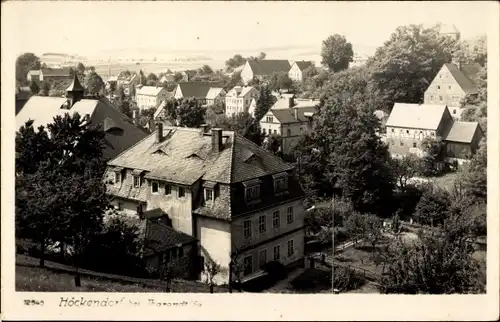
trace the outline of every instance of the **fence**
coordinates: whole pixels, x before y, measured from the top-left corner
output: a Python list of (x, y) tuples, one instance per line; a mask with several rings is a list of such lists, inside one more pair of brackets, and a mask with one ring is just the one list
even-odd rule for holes
[(345, 264), (335, 261), (334, 264), (330, 258), (324, 260), (317, 254), (315, 254), (310, 257), (316, 262), (326, 266), (331, 269), (333, 264), (335, 267), (340, 267), (345, 268), (358, 274), (365, 279), (375, 282), (379, 282), (382, 276), (371, 271), (354, 265), (349, 264)]

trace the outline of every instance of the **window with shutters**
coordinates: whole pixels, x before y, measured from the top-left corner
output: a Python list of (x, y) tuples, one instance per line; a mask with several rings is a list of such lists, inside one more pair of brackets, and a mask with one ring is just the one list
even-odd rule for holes
[(259, 217), (259, 233), (261, 233), (261, 234), (266, 232), (266, 216), (264, 215), (260, 216)]
[(273, 228), (276, 228), (280, 226), (280, 212), (281, 211), (277, 210), (273, 212)]
[(243, 222), (244, 230), (244, 238), (246, 239), (251, 238), (251, 222), (250, 220), (246, 220)]
[(287, 208), (287, 223), (289, 224), (293, 222), (294, 220), (294, 218), (293, 207), (291, 206)]

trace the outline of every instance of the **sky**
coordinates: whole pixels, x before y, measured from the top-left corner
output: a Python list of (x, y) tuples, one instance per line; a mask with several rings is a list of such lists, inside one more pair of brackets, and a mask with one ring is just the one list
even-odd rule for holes
[(485, 3), (476, 2), (276, 2), (183, 2), (87, 1), (83, 2), (63, 1), (2, 2), (2, 21), (7, 18), (16, 41), (14, 50), (18, 53), (31, 52), (38, 54), (46, 52), (59, 52), (85, 56), (110, 55), (118, 50), (188, 51), (197, 51), (208, 53), (251, 51), (257, 52), (276, 47), (320, 48), (322, 40), (334, 33), (342, 34), (352, 43), (356, 51), (369, 51), (381, 45), (398, 26), (413, 23), (431, 25), (436, 23), (453, 24), (461, 31), (463, 39), (486, 33), (489, 19), (485, 19)]

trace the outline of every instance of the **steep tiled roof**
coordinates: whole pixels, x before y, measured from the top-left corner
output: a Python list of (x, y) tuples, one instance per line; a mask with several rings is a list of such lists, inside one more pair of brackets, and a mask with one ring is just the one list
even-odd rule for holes
[(302, 71), (314, 65), (309, 61), (296, 61), (295, 63), (300, 70)]
[(53, 122), (53, 118), (58, 115), (62, 116), (67, 113), (71, 114), (78, 112), (81, 116), (88, 114), (93, 124), (105, 125), (105, 120), (108, 119), (107, 123), (109, 124), (112, 119), (113, 126), (109, 128), (105, 135), (106, 146), (103, 152), (105, 159), (114, 157), (134, 144), (146, 136), (144, 132), (133, 124), (129, 118), (118, 110), (110, 101), (103, 97), (99, 99), (83, 99), (75, 103), (70, 110), (62, 108), (66, 102), (66, 98), (32, 96), (16, 116), (16, 127), (19, 128), (25, 124), (30, 119), (34, 121), (33, 125), (36, 130), (41, 125), (46, 125)]
[(449, 131), (444, 140), (447, 141), (465, 143), (471, 143), (474, 137), (474, 135), (480, 124), (476, 122), (469, 122), (455, 121)]
[(76, 74), (76, 72), (73, 76), (72, 82), (71, 83), (67, 89), (66, 87), (66, 91), (79, 91), (84, 92), (85, 90), (83, 86), (81, 84)]
[[(311, 115), (317, 112), (317, 107), (320, 102), (316, 100), (304, 99), (294, 99), (294, 105), (291, 109), (289, 106), (289, 100), (287, 97), (286, 99), (282, 98), (275, 103), (270, 110), (280, 123), (284, 124), (302, 122), (309, 120), (309, 119), (305, 114)], [(297, 119), (295, 116), (295, 109), (297, 109)]]
[(42, 68), (41, 70), (43, 74), (44, 78), (46, 76), (63, 76), (70, 77), (70, 69), (68, 68)]
[(252, 70), (254, 75), (269, 75), (275, 72), (283, 72), (287, 73), (290, 69), (290, 64), (288, 60), (252, 60), (248, 62)]
[(174, 247), (191, 243), (196, 241), (196, 238), (182, 232), (178, 231), (164, 223), (158, 218), (152, 218), (150, 219), (146, 219), (145, 240), (145, 255), (148, 256), (156, 253), (160, 253)]
[[(136, 145), (107, 163), (111, 166), (119, 166), (132, 169), (141, 169), (147, 171), (146, 177), (156, 178), (176, 183), (190, 185), (201, 178), (202, 180), (224, 183), (240, 182), (261, 176), (293, 168), (259, 146), (231, 131), (223, 131), (223, 149), (219, 152), (211, 152), (211, 135), (202, 133), (202, 129), (196, 129), (172, 127), (164, 127), (165, 140), (159, 144), (155, 143), (155, 133), (147, 137)], [(249, 153), (255, 155), (257, 162), (249, 162), (244, 156)]]
[(142, 87), (136, 90), (136, 95), (137, 95), (158, 96), (159, 94), (163, 89), (163, 87), (159, 86), (142, 86)]
[(192, 97), (199, 99), (205, 99), (210, 90), (210, 88), (215, 87), (220, 87), (218, 83), (193, 82), (188, 82), (184, 83), (179, 83), (178, 86), (178, 90), (180, 87), (183, 97), (187, 98)]
[(446, 66), (456, 81), (465, 93), (468, 94), (475, 93), (476, 91), (475, 87), (472, 81), (461, 71), (458, 68), (455, 64), (451, 63), (447, 63)]
[(446, 105), (418, 104), (395, 103), (390, 115), (385, 125), (389, 127), (396, 127), (415, 128), (422, 129), (437, 130), (447, 107)]

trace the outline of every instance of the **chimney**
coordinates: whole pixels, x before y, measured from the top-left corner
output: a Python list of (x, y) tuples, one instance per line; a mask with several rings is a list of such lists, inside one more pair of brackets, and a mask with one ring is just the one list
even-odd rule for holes
[(139, 123), (139, 110), (133, 110), (133, 122), (135, 126), (136, 124), (136, 127)]
[(156, 124), (156, 138), (155, 142), (157, 143), (161, 143), (163, 139), (163, 123), (159, 122), (157, 123)]
[(220, 128), (213, 128), (212, 131), (212, 151), (217, 153), (221, 151), (222, 149), (222, 129)]
[(294, 97), (289, 97), (288, 101), (289, 99), (289, 108), (292, 108), (294, 105)]

